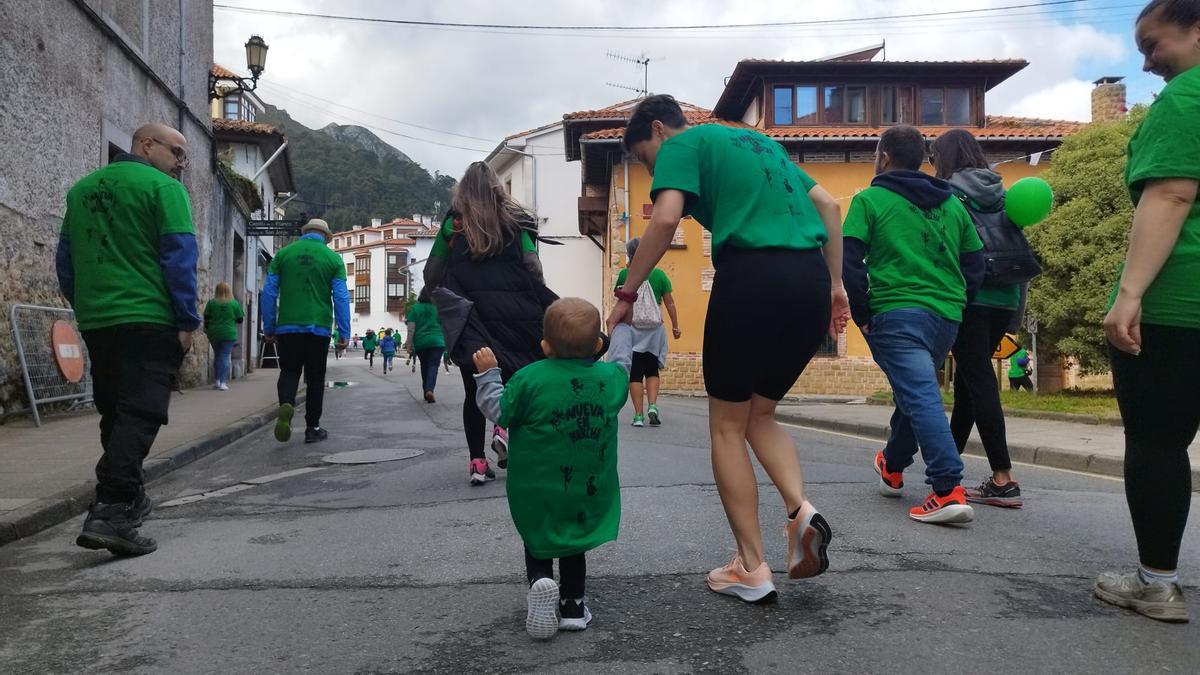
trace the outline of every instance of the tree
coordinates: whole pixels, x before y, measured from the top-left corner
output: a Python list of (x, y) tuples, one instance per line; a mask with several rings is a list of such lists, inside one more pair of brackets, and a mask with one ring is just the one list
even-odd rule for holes
[(1045, 271), (1031, 283), (1028, 307), (1039, 323), (1039, 341), (1049, 354), (1075, 358), (1085, 372), (1099, 372), (1108, 370), (1108, 357), (1102, 327), (1109, 296), (1117, 280), (1119, 266), (1124, 258), (1134, 209), (1124, 182), (1125, 154), (1129, 138), (1146, 112), (1140, 106), (1120, 121), (1091, 124), (1066, 139), (1054, 154), (1052, 167), (1043, 174), (1055, 192), (1055, 207), (1045, 221), (1025, 232)]

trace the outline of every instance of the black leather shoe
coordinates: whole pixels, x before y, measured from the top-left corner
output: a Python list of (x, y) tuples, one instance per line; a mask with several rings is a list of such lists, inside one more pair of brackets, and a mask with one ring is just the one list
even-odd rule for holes
[[(115, 555), (126, 556), (138, 556), (154, 552), (157, 548), (156, 540), (139, 535), (137, 528), (144, 514), (135, 508), (136, 501), (131, 503), (108, 504), (94, 503), (76, 541), (77, 545), (92, 550), (106, 549)], [(149, 513), (149, 502), (147, 498), (145, 513)]]

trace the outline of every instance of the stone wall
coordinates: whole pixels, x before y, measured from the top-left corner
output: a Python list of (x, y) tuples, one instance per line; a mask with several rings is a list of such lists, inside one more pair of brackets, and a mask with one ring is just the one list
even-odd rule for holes
[[(871, 359), (847, 357), (818, 357), (813, 360), (789, 393), (791, 395), (824, 395), (828, 394), (866, 396), (876, 392), (890, 389), (886, 378)], [(666, 368), (661, 371), (662, 389), (672, 391), (703, 392), (704, 388), (701, 354), (695, 353), (672, 353), (668, 355)]]
[[(191, 164), (182, 177), (191, 198), (200, 249), (201, 303), (211, 296), (211, 287), (232, 269), (231, 235), (219, 216), (223, 205), (212, 156), (207, 86), (212, 54), (212, 2), (193, 0), (183, 3), (184, 15), (179, 15), (179, 3), (126, 0), (50, 0), (28, 3), (0, 2), (0, 114), (0, 223), (0, 247), (7, 269), (0, 281), (0, 414), (25, 407), (25, 396), (7, 314), (12, 303), (64, 306), (54, 271), (54, 259), (66, 192), (79, 178), (107, 163), (111, 145), (127, 150), (133, 132), (144, 123), (163, 122), (179, 128), (189, 140)], [(185, 386), (205, 379), (209, 355), (201, 335), (181, 374)], [(87, 7), (100, 16), (172, 92), (166, 92), (88, 15)], [(182, 114), (175, 98), (181, 97), (195, 117)]]
[(1102, 79), (1092, 91), (1091, 98), (1091, 121), (1096, 122), (1111, 121), (1121, 119), (1127, 113), (1126, 100), (1126, 85), (1118, 82), (1108, 82)]

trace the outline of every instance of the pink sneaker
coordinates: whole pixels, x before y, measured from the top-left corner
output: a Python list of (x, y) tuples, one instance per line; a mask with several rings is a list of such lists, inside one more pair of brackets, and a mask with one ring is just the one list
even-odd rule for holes
[(707, 576), (706, 580), (709, 587), (714, 592), (733, 596), (749, 603), (763, 602), (773, 600), (777, 595), (773, 580), (772, 572), (764, 560), (755, 571), (747, 571), (737, 553), (728, 565), (712, 570)]
[(508, 461), (508, 435), (506, 430), (497, 425), (493, 430), (493, 437), (491, 447), (497, 457), (497, 466), (502, 469), (506, 469)]
[(469, 464), (470, 476), (470, 483), (474, 486), (481, 485), (490, 480), (495, 479), (495, 474), (488, 464), (487, 459), (472, 459)]

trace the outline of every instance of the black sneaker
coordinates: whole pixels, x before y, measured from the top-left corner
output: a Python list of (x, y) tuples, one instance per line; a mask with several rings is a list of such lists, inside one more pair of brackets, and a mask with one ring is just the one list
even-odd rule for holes
[(579, 631), (587, 628), (593, 617), (586, 604), (586, 599), (561, 599), (559, 606), (560, 619), (559, 624), (559, 630), (568, 631)]
[(95, 503), (92, 507), (75, 544), (91, 550), (106, 549), (115, 555), (124, 556), (138, 556), (154, 552), (157, 548), (156, 540), (139, 535), (134, 519), (142, 517), (134, 509), (133, 503), (107, 504)]
[(996, 485), (993, 478), (989, 478), (977, 488), (969, 488), (965, 490), (967, 502), (977, 503), (1008, 508), (1020, 508), (1024, 505), (1019, 485), (1015, 480), (1001, 486)]
[(306, 428), (305, 433), (305, 443), (314, 443), (323, 441), (327, 439), (328, 435), (327, 431), (323, 428), (318, 427), (314, 428)]

